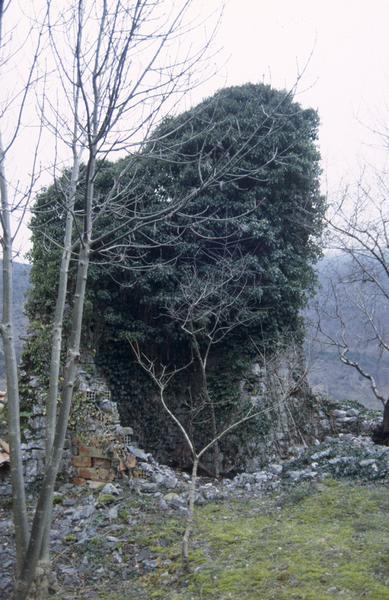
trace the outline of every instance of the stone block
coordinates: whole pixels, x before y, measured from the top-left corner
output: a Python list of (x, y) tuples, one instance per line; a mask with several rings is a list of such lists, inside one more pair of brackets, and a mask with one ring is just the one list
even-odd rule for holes
[(89, 468), (79, 468), (79, 477), (89, 480), (106, 481), (110, 481), (114, 480), (115, 476), (114, 471), (100, 467), (93, 467)]
[(92, 463), (94, 467), (102, 467), (108, 469), (110, 469), (111, 465), (111, 460), (107, 458), (95, 457), (92, 458)]
[(92, 465), (92, 458), (87, 456), (73, 456), (71, 461), (73, 466), (76, 467), (91, 467)]
[(29, 422), (29, 424), (31, 428), (36, 430), (40, 429), (44, 429), (46, 425), (46, 422), (45, 417), (41, 416), (35, 416), (37, 417), (32, 417)]
[(78, 454), (81, 456), (86, 456), (96, 458), (107, 458), (107, 453), (100, 448), (98, 448), (84, 445), (83, 443), (78, 443)]

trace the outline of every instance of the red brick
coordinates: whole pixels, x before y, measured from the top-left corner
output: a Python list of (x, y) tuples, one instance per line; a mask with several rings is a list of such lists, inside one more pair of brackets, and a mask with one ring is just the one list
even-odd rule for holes
[(83, 478), (79, 477), (75, 477), (74, 479), (73, 477), (72, 483), (75, 485), (84, 485), (86, 482), (87, 481)]
[(115, 476), (111, 470), (100, 467), (96, 467), (92, 468), (79, 468), (79, 476), (85, 479), (89, 480), (112, 481)]
[(80, 456), (84, 456), (96, 458), (107, 458), (107, 454), (100, 448), (93, 447), (91, 446), (87, 446), (79, 442), (78, 447), (78, 453)]
[(92, 465), (92, 458), (87, 456), (73, 456), (72, 458), (72, 462), (73, 466), (78, 467), (91, 467)]

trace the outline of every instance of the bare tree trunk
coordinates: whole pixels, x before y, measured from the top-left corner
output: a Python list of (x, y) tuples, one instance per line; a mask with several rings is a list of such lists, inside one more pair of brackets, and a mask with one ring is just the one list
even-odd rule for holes
[(383, 433), (385, 434), (389, 434), (389, 399), (388, 399), (385, 404), (384, 408), (383, 421)]
[[(200, 351), (198, 341), (193, 335), (193, 344), (198, 361), (200, 365), (202, 384), (202, 391), (205, 401), (209, 408), (211, 423), (212, 435), (212, 439), (217, 439), (218, 434), (217, 431), (217, 422), (215, 410), (215, 406), (213, 400), (210, 396), (209, 391), (206, 371), (208, 354), (209, 348), (207, 349), (206, 358), (203, 358)], [(221, 464), (221, 455), (219, 443), (216, 441), (213, 448), (214, 460), (214, 474), (216, 478), (220, 478)]]
[[(71, 256), (72, 239), (75, 197), (79, 174), (79, 159), (75, 152), (68, 197), (64, 242), (61, 261), (57, 296), (52, 334), (49, 385), (46, 416), (46, 465), (52, 452), (56, 428), (61, 358), (62, 338), (64, 312), (67, 294), (69, 267)], [(39, 577), (41, 582), (45, 581), (44, 588), (40, 590), (40, 597), (45, 597), (48, 592), (50, 569), (49, 547), (52, 516), (52, 506), (50, 506), (46, 515), (47, 525), (42, 542), (39, 570), (44, 572)]]
[(33, 580), (41, 551), (43, 538), (47, 527), (47, 521), (53, 502), (54, 487), (62, 456), (75, 382), (78, 370), (81, 330), (90, 251), (88, 240), (84, 240), (79, 255), (76, 287), (72, 318), (71, 335), (64, 373), (64, 381), (61, 407), (57, 422), (57, 427), (52, 452), (42, 485), (33, 522), (30, 540), (23, 565), (22, 574), (15, 595), (15, 600), (25, 600), (28, 596), (29, 589)]
[(17, 552), (16, 573), (20, 573), (23, 555), (28, 543), (28, 528), (21, 445), (19, 394), (17, 364), (15, 349), (15, 337), (13, 319), (13, 300), (12, 296), (13, 284), (12, 251), (12, 240), (10, 210), (4, 162), (5, 158), (2, 142), (0, 135), (0, 183), (1, 213), (3, 261), (2, 265), (3, 275), (3, 311), (1, 328), (4, 350), (8, 404), (8, 435), (10, 447), (11, 477), (13, 496), (13, 509)]
[(183, 538), (182, 543), (182, 558), (185, 570), (189, 568), (189, 546), (190, 538), (193, 527), (194, 509), (196, 489), (197, 479), (198, 462), (199, 462), (198, 456), (195, 456), (193, 460), (192, 472), (189, 493), (188, 513), (186, 521), (186, 527)]

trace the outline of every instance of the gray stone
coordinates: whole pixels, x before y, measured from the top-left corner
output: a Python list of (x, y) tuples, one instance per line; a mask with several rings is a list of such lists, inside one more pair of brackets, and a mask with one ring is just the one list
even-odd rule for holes
[(34, 389), (39, 387), (40, 386), (40, 382), (38, 377), (36, 376), (31, 376), (29, 380), (29, 386)]
[(105, 398), (99, 402), (99, 408), (103, 411), (109, 413), (114, 413), (116, 409), (116, 404)]
[(167, 474), (160, 472), (154, 472), (152, 478), (153, 476), (153, 481), (160, 486), (165, 488), (168, 489), (174, 489), (176, 488), (178, 484), (178, 480), (177, 479), (174, 475), (174, 473), (170, 474), (171, 473)]
[(177, 493), (171, 492), (163, 496), (163, 500), (167, 503), (167, 505), (172, 507), (175, 508), (182, 508), (186, 507), (187, 503), (185, 499)]
[(140, 468), (147, 474), (151, 476), (155, 473), (155, 469), (152, 465), (147, 462), (140, 462), (139, 465)]
[(159, 502), (159, 508), (162, 510), (168, 510), (168, 505), (165, 499), (163, 498), (161, 498)]
[(328, 463), (332, 465), (345, 464), (350, 464), (354, 462), (356, 460), (352, 457), (348, 456), (339, 456), (341, 457), (336, 457), (329, 460)]
[(149, 482), (145, 481), (147, 482), (142, 482), (140, 488), (141, 492), (146, 493), (154, 493), (158, 491), (158, 487), (157, 483), (153, 482)]
[(64, 580), (65, 585), (69, 585), (70, 586), (78, 583), (79, 581), (78, 571), (76, 568), (65, 566), (60, 566), (59, 569), (60, 573), (62, 576)]
[(120, 425), (118, 425), (116, 429), (117, 433), (124, 436), (132, 436), (134, 433), (133, 429), (131, 427), (125, 426), (127, 427), (123, 427)]
[(107, 535), (105, 539), (109, 542), (112, 543), (117, 543), (121, 540), (118, 537), (110, 535)]
[(116, 563), (121, 564), (123, 563), (123, 558), (121, 554), (117, 551), (114, 551), (112, 555), (113, 559)]
[(143, 450), (136, 447), (132, 445), (131, 444), (128, 448), (129, 452), (135, 456), (137, 458), (138, 458), (143, 461), (148, 461), (148, 457), (147, 453)]
[(268, 476), (266, 472), (262, 471), (261, 471), (253, 474), (255, 483), (260, 484), (267, 481), (268, 480)]
[(29, 423), (31, 428), (36, 430), (40, 429), (44, 429), (46, 424), (45, 417), (43, 416), (37, 416), (31, 418)]
[(63, 506), (70, 507), (75, 505), (76, 503), (76, 499), (74, 498), (65, 498), (63, 501)]
[(360, 415), (360, 411), (359, 411), (356, 409), (352, 408), (347, 410), (347, 415), (350, 416), (358, 417)]
[(355, 416), (343, 416), (345, 417), (340, 417), (336, 419), (336, 422), (342, 424), (349, 424), (356, 423), (358, 420), (359, 419)]
[(330, 448), (328, 448), (316, 453), (315, 453), (311, 455), (311, 459), (317, 461), (315, 460), (320, 460), (324, 458), (326, 458), (332, 455), (333, 454), (333, 450)]
[(360, 466), (363, 467), (374, 465), (376, 466), (376, 462), (375, 459), (363, 459), (365, 460), (361, 460), (359, 463)]
[(276, 475), (280, 475), (282, 473), (283, 469), (283, 465), (275, 463), (271, 463), (268, 468), (270, 472)]
[(296, 482), (305, 479), (312, 479), (316, 477), (317, 476), (317, 472), (308, 469), (306, 470), (296, 470), (287, 472), (288, 477), (293, 481)]
[(110, 520), (116, 520), (118, 516), (118, 511), (119, 507), (115, 505), (108, 509), (107, 515)]
[(142, 561), (142, 564), (145, 570), (149, 571), (154, 570), (158, 568), (158, 560), (152, 559), (146, 559)]
[(332, 412), (332, 416), (336, 418), (342, 418), (347, 416), (347, 412), (344, 410), (337, 409)]
[(33, 459), (30, 459), (26, 465), (26, 475), (28, 480), (30, 481), (38, 476), (40, 470), (39, 467), (38, 461)]
[(95, 508), (92, 504), (91, 504), (74, 511), (72, 517), (72, 521), (87, 519), (93, 515), (96, 509)]
[(220, 497), (220, 493), (217, 487), (210, 483), (208, 483), (199, 490), (200, 494), (206, 500), (212, 501), (213, 500)]
[(30, 454), (31, 458), (43, 461), (45, 456), (45, 451), (41, 449), (39, 449), (33, 448), (32, 450), (31, 448)]
[(121, 490), (119, 486), (111, 483), (107, 483), (101, 490), (101, 494), (110, 494), (118, 496), (121, 494)]

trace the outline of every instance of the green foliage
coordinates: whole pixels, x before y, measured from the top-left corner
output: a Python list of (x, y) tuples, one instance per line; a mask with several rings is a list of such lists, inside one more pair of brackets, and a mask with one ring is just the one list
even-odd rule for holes
[(111, 494), (106, 493), (108, 494), (100, 494), (97, 499), (96, 506), (100, 508), (114, 503), (117, 502), (117, 498)]
[[(212, 348), (210, 366), (210, 392), (216, 405), (219, 426), (228, 422), (239, 394), (237, 385), (255, 352), (251, 339), (263, 350), (271, 352), (280, 336), (301, 336), (299, 312), (314, 281), (312, 266), (319, 254), (318, 241), (324, 207), (319, 191), (319, 157), (315, 144), (318, 121), (315, 111), (304, 110), (286, 94), (262, 85), (247, 85), (224, 90), (183, 115), (169, 119), (158, 129), (136, 165), (137, 195), (146, 198), (153, 212), (192, 193), (183, 210), (156, 224), (143, 228), (132, 244), (130, 271), (114, 264), (99, 275), (91, 291), (96, 314), (105, 321), (104, 341), (98, 350), (99, 363), (106, 366), (114, 387), (119, 372), (126, 371), (126, 383), (118, 383), (122, 415), (138, 430), (146, 431), (148, 447), (156, 451), (159, 444), (157, 430), (155, 446), (153, 431), (157, 409), (145, 403), (146, 377), (122, 348), (125, 339), (137, 340), (148, 355), (165, 364), (179, 368), (189, 362), (193, 352), (189, 338), (182, 330), (176, 314), (185, 315), (189, 303), (207, 286), (214, 286), (215, 292), (209, 295), (208, 304), (193, 315), (196, 329), (205, 332), (199, 343), (206, 343), (206, 334), (213, 329), (212, 305), (223, 311), (220, 327), (229, 327), (235, 319), (236, 324), (221, 345)], [(177, 379), (168, 401), (180, 411), (187, 388), (199, 405), (196, 365)], [(207, 411), (200, 411), (197, 416), (204, 439), (209, 439)], [(259, 425), (253, 422), (247, 424), (246, 430)], [(127, 206), (134, 200), (128, 191)], [(111, 371), (112, 355), (116, 364)]]
[[(124, 329), (150, 347), (155, 346), (157, 356), (174, 363), (184, 354), (178, 342), (183, 339), (181, 330), (166, 317), (167, 306), (179, 300), (179, 285), (196, 270), (200, 281), (206, 281), (220, 271), (221, 262), (226, 262), (236, 281), (246, 288), (239, 298), (242, 305), (262, 309), (255, 326), (260, 338), (273, 341), (279, 332), (298, 329), (298, 313), (313, 282), (312, 264), (319, 254), (317, 243), (324, 206), (319, 191), (319, 157), (315, 144), (318, 121), (315, 111), (302, 109), (287, 94), (263, 85), (247, 85), (223, 90), (182, 116), (169, 119), (158, 129), (136, 164), (136, 194), (147, 199), (149, 209), (156, 211), (191, 194), (183, 210), (160, 223), (142, 229), (132, 245), (140, 244), (141, 249), (132, 248), (130, 267), (138, 270), (133, 273), (114, 266), (100, 273), (94, 293), (94, 304), (104, 316), (108, 329), (116, 339)], [(129, 206), (135, 200), (128, 191), (124, 201)], [(166, 339), (170, 339), (169, 352), (162, 352)], [(242, 331), (233, 333), (236, 340), (242, 339)], [(112, 285), (111, 276), (122, 286)], [(131, 240), (123, 240), (123, 249)], [(172, 354), (172, 344), (178, 351)], [(107, 307), (107, 296), (112, 302)]]
[[(213, 285), (215, 292), (209, 295), (209, 304), (223, 307), (220, 323), (223, 328), (237, 322), (220, 345), (212, 350), (210, 386), (221, 421), (232, 412), (237, 396), (237, 384), (254, 352), (251, 338), (262, 349), (273, 348), (279, 336), (301, 334), (299, 312), (314, 281), (312, 265), (319, 255), (318, 239), (321, 229), (324, 204), (319, 192), (319, 156), (316, 146), (318, 119), (315, 111), (302, 109), (287, 92), (274, 90), (269, 85), (247, 85), (224, 89), (184, 114), (167, 119), (152, 134), (140, 153), (113, 164), (101, 164), (96, 187), (102, 210), (97, 206), (95, 236), (101, 240), (94, 245), (85, 312), (85, 344), (96, 354), (96, 362), (104, 368), (125, 420), (141, 427), (140, 440), (153, 449), (154, 427), (158, 445), (161, 420), (155, 424), (155, 415), (159, 412), (150, 395), (146, 377), (130, 356), (128, 339), (139, 342), (147, 354), (164, 364), (179, 367), (189, 362), (193, 350), (190, 342), (172, 313), (185, 310), (186, 292), (183, 285), (189, 282), (192, 297), (206, 285)], [(46, 323), (53, 311), (59, 253), (56, 244), (61, 238), (64, 216), (62, 194), (69, 175), (65, 173), (54, 185), (40, 195), (34, 212), (32, 290), (28, 307), (30, 315)], [(188, 389), (198, 404), (198, 373), (195, 366), (177, 379), (169, 401), (179, 407)], [(126, 173), (111, 211), (104, 207), (104, 199), (111, 183), (124, 168)], [(206, 334), (215, 322), (212, 312), (195, 313), (195, 325)], [(228, 360), (228, 396), (219, 388), (220, 364)], [(119, 241), (109, 232), (120, 227)], [(69, 304), (72, 300), (73, 283), (69, 289)], [(42, 235), (45, 229), (52, 242)], [(227, 281), (222, 280), (223, 273), (228, 273)]]

